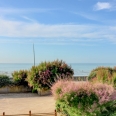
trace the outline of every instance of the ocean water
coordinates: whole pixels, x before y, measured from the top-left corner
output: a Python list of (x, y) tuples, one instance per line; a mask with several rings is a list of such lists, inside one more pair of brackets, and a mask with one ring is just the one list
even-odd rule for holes
[[(111, 67), (115, 67), (116, 65), (116, 63), (71, 63), (69, 64), (74, 71), (74, 75), (77, 76), (88, 76), (92, 70), (100, 66)], [(5, 74), (11, 77), (12, 77), (12, 73), (15, 71), (22, 70), (28, 70), (34, 65), (31, 63), (0, 63), (0, 74)], [(36, 65), (40, 65), (38, 64), (40, 63), (36, 64)]]

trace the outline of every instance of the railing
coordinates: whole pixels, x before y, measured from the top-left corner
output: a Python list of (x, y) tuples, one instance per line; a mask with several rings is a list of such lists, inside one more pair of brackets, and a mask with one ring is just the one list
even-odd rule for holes
[(6, 115), (4, 111), (3, 114), (4, 115), (0, 115), (1, 116), (57, 116), (57, 111), (55, 110), (54, 112), (48, 113), (32, 113), (30, 110), (28, 114), (16, 114), (10, 115)]
[[(88, 80), (88, 76), (73, 76), (74, 80), (77, 81), (83, 81), (81, 80), (86, 81)], [(13, 78), (10, 78), (11, 81), (13, 81)]]
[(88, 81), (88, 77), (86, 76), (74, 76), (73, 79), (75, 81)]

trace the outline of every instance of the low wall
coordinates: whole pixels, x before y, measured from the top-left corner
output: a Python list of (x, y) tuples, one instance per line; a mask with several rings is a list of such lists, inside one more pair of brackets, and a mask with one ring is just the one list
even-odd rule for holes
[(73, 76), (73, 80), (76, 81), (88, 81), (88, 76)]
[(38, 95), (41, 96), (51, 95), (51, 90), (41, 91), (43, 90), (38, 90)]
[(15, 93), (26, 92), (30, 92), (32, 90), (30, 88), (22, 86), (5, 86), (1, 88), (0, 89), (0, 93)]
[[(31, 92), (31, 89), (27, 87), (21, 86), (6, 86), (1, 88), (0, 89), (0, 93), (16, 93), (27, 92)], [(88, 81), (88, 77), (86, 76), (73, 76), (73, 80), (76, 81)], [(44, 91), (46, 92), (42, 91), (38, 91), (38, 93), (40, 96), (43, 95), (49, 95), (50, 93), (50, 91)], [(13, 79), (14, 78), (10, 78), (11, 82)]]

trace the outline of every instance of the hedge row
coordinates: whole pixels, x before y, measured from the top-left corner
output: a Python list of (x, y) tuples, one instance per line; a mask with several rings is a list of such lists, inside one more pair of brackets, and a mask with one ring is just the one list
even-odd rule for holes
[(40, 89), (45, 90), (50, 89), (50, 88), (55, 81), (62, 78), (70, 78), (68, 77), (72, 78), (73, 73), (74, 75), (73, 69), (64, 62), (61, 60), (62, 61), (57, 60), (50, 62), (42, 62), (37, 66), (32, 66), (32, 68), (31, 69), (27, 71), (27, 70), (14, 71), (13, 75), (12, 73), (13, 79), (17, 84), (22, 85), (28, 86), (32, 88), (34, 92), (35, 91), (37, 91), (35, 90)]

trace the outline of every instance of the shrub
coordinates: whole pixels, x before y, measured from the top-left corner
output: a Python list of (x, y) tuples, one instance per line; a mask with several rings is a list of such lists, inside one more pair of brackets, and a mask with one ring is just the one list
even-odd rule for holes
[(99, 67), (91, 71), (90, 75), (88, 76), (88, 80), (95, 82), (97, 81), (100, 82), (104, 83), (111, 84), (115, 87), (116, 87), (116, 75), (115, 77), (116, 73), (115, 66), (114, 68), (106, 67)]
[(105, 84), (101, 83), (95, 83), (94, 86), (94, 90), (99, 99), (99, 104), (102, 104), (107, 102), (110, 101), (110, 98), (114, 91), (114, 87), (113, 89), (112, 85)]
[(0, 75), (0, 88), (4, 86), (9, 85), (11, 83), (9, 77), (6, 75)]
[(15, 84), (19, 85), (28, 86), (28, 82), (26, 81), (27, 75), (28, 72), (25, 70), (21, 70), (19, 71), (15, 71), (12, 73), (13, 79), (15, 83)]
[(34, 88), (33, 89), (37, 90), (38, 88), (41, 89), (45, 90), (50, 89), (51, 85), (57, 80), (60, 78), (58, 77), (63, 78), (67, 78), (69, 76), (71, 77), (73, 75), (73, 71), (70, 66), (68, 66), (65, 62), (57, 60), (56, 61), (50, 62), (43, 62), (41, 63), (37, 66), (33, 66), (29, 72), (29, 74), (28, 79), (27, 79), (30, 86)]
[[(105, 104), (109, 102), (110, 102), (110, 97), (112, 94), (114, 90), (112, 86), (106, 84), (98, 83), (94, 84), (90, 82), (77, 82), (75, 83), (71, 81), (66, 81), (60, 80), (62, 81), (59, 81), (52, 86), (52, 92), (56, 100), (56, 107), (58, 111), (63, 113), (67, 115), (74, 116), (101, 116), (97, 114), (100, 114), (104, 107), (105, 108), (109, 106)], [(109, 109), (108, 110), (107, 108), (108, 112), (110, 112)], [(114, 109), (113, 111), (115, 111)], [(113, 106), (114, 108), (114, 105)], [(116, 109), (116, 106), (115, 107)]]
[(112, 83), (116, 89), (116, 72), (114, 72), (112, 76)]
[(72, 107), (66, 104), (65, 102), (61, 101), (57, 101), (56, 104), (57, 111), (62, 114), (64, 115), (62, 116), (116, 116), (116, 100), (114, 101), (110, 101), (105, 103), (101, 105), (96, 107), (94, 111), (92, 113), (92, 106), (91, 109), (90, 108), (89, 112), (86, 112), (76, 108), (77, 107)]

